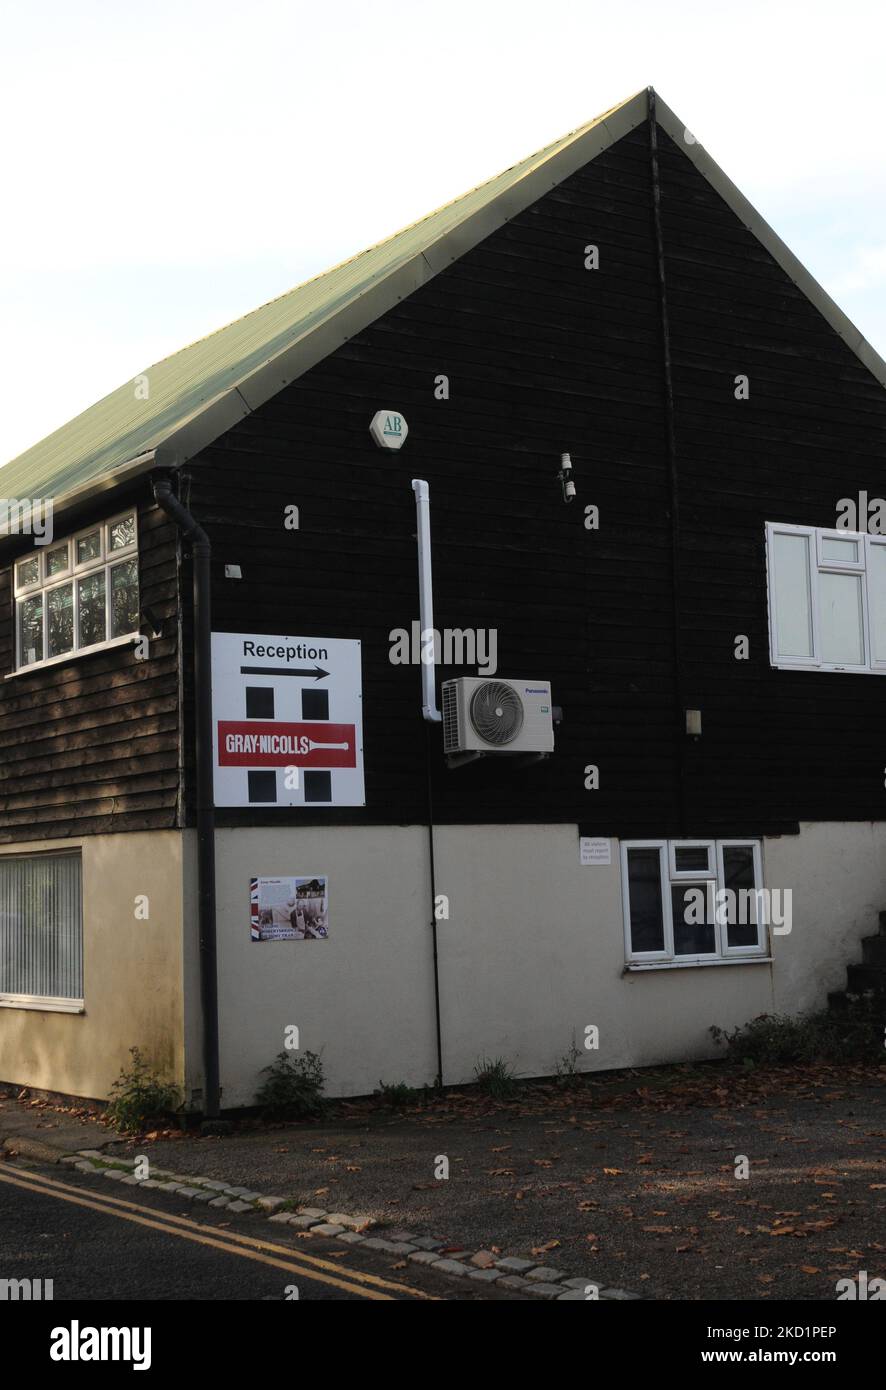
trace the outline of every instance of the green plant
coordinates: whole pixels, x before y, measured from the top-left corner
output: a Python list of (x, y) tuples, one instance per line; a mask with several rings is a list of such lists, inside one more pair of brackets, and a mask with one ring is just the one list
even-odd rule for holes
[(500, 1057), (493, 1059), (482, 1057), (474, 1068), (475, 1082), (481, 1090), (496, 1100), (508, 1099), (514, 1094), (517, 1088), (516, 1078), (512, 1070), (505, 1060)]
[(138, 1047), (129, 1048), (132, 1061), (129, 1069), (121, 1068), (120, 1077), (112, 1084), (110, 1101), (106, 1110), (106, 1119), (111, 1126), (121, 1133), (138, 1133), (147, 1128), (151, 1122), (162, 1118), (178, 1108), (181, 1102), (180, 1093), (175, 1086), (162, 1080), (143, 1058)]
[(394, 1083), (384, 1083), (379, 1079), (379, 1086), (373, 1093), (379, 1100), (381, 1104), (395, 1108), (399, 1108), (415, 1102), (419, 1099), (421, 1092), (416, 1088), (411, 1087), (404, 1082)]
[(760, 1065), (785, 1065), (820, 1061), (835, 1062), (882, 1061), (882, 1021), (878, 1019), (875, 1008), (870, 1003), (842, 1013), (828, 1010), (794, 1016), (763, 1014), (730, 1032), (715, 1026), (709, 1030), (716, 1043), (726, 1049), (728, 1058), (750, 1068)]
[(573, 1037), (568, 1050), (555, 1064), (555, 1070), (556, 1084), (562, 1089), (570, 1089), (581, 1083), (581, 1073), (578, 1068), (577, 1063), (582, 1054)]
[(256, 1103), (269, 1118), (316, 1118), (325, 1111), (323, 1066), (319, 1055), (309, 1051), (300, 1056), (284, 1051), (277, 1055), (273, 1063), (261, 1072), (268, 1077), (256, 1093)]

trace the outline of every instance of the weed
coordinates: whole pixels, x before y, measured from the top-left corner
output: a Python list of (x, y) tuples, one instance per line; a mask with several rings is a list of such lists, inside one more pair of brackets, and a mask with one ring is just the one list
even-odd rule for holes
[(255, 1101), (269, 1119), (302, 1119), (320, 1117), (326, 1108), (323, 1096), (324, 1082), (321, 1056), (309, 1051), (298, 1057), (285, 1050), (277, 1055), (272, 1065), (263, 1069), (262, 1075), (267, 1073), (267, 1079), (257, 1091)]
[(179, 1107), (181, 1100), (179, 1090), (173, 1085), (163, 1081), (143, 1059), (137, 1046), (129, 1049), (132, 1060), (130, 1069), (121, 1068), (120, 1076), (112, 1085), (110, 1102), (106, 1111), (107, 1122), (120, 1133), (139, 1133), (150, 1127), (151, 1123), (160, 1120)]
[(513, 1071), (503, 1058), (490, 1059), (485, 1057), (480, 1059), (474, 1069), (474, 1075), (478, 1088), (494, 1099), (501, 1100), (511, 1098), (517, 1089), (517, 1082)]

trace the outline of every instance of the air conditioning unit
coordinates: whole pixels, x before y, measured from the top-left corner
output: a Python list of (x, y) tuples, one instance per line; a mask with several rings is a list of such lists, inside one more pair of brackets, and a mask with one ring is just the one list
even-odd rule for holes
[(554, 746), (550, 682), (479, 677), (463, 677), (442, 682), (442, 710), (445, 753), (449, 755), (466, 753), (550, 753)]

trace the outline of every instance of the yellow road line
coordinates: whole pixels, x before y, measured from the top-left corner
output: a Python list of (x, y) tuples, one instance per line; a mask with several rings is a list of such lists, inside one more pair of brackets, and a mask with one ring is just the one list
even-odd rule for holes
[[(387, 1289), (416, 1298), (434, 1298), (421, 1291), (356, 1270), (349, 1269), (345, 1280), (335, 1265), (318, 1257), (306, 1256), (282, 1246), (229, 1232), (218, 1238), (216, 1228), (203, 1226), (186, 1218), (166, 1214), (103, 1194), (90, 1199), (83, 1197), (80, 1189), (44, 1176), (18, 1172), (14, 1175), (7, 1170), (0, 1170), (0, 1182), (81, 1206), (153, 1229), (312, 1279), (373, 1300), (391, 1301), (391, 1294), (382, 1291)], [(286, 1261), (276, 1258), (267, 1251), (278, 1252), (287, 1256)], [(137, 1214), (151, 1212), (151, 1217)], [(326, 1272), (335, 1270), (335, 1277)]]
[[(291, 1248), (271, 1241), (254, 1238), (241, 1233), (226, 1231), (222, 1238), (251, 1248), (279, 1253), (299, 1260), (320, 1269), (339, 1275), (341, 1267), (327, 1259), (300, 1251), (293, 1252)], [(157, 1213), (154, 1208), (147, 1208), (139, 1204), (121, 1199), (103, 1192), (96, 1197), (102, 1203), (137, 1212), (147, 1211), (160, 1216), (163, 1221), (196, 1231), (217, 1230), (213, 1227), (207, 1227), (186, 1217), (170, 1213)], [(355, 1271), (353, 1276), (377, 1287), (436, 1301), (433, 1296), (376, 1275)], [(45, 1185), (66, 1192), (79, 1194), (82, 1189), (44, 1175), (18, 1170), (16, 1175), (26, 1181)]]

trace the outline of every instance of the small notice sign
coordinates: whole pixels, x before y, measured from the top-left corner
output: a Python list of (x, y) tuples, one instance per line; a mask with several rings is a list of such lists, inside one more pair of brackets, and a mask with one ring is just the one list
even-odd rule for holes
[(580, 837), (580, 861), (582, 865), (611, 864), (611, 840), (604, 838)]

